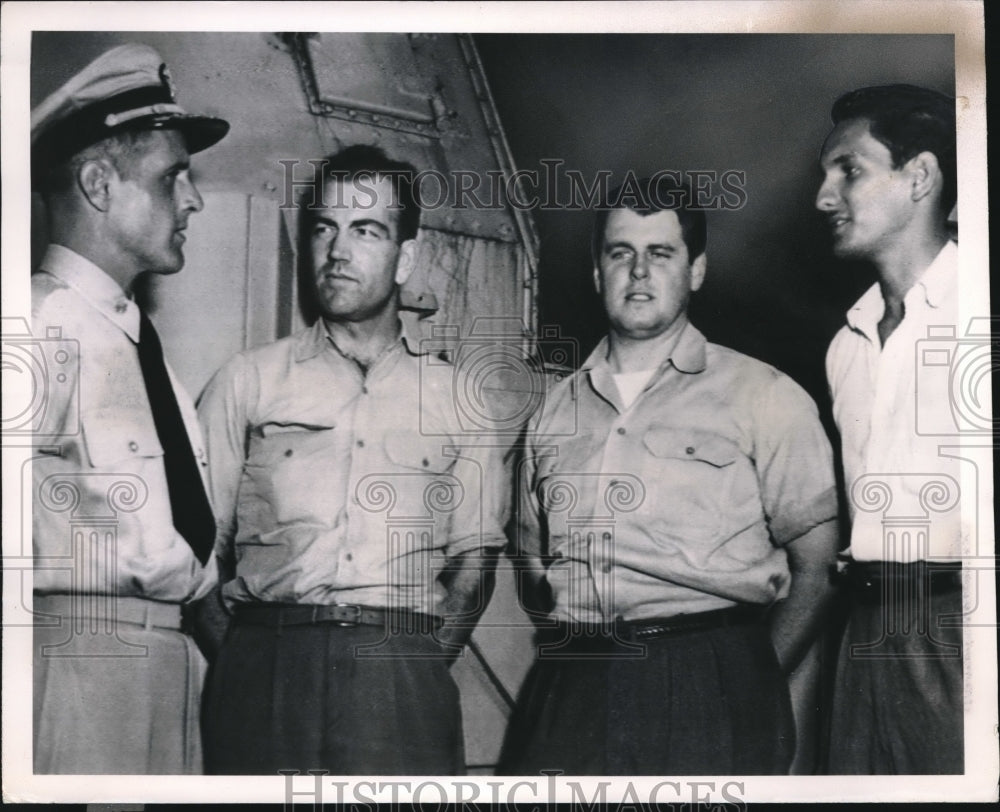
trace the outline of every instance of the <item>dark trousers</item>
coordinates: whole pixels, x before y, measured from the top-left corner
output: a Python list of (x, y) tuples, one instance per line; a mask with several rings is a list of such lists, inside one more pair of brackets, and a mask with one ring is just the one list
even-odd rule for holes
[(963, 673), (961, 612), (962, 599), (959, 585), (942, 592), (930, 592), (928, 582), (909, 581), (905, 593), (897, 583), (895, 599), (885, 600), (885, 585), (875, 581), (867, 593), (856, 588), (839, 658), (831, 726), (829, 772), (833, 774), (962, 774), (964, 765)]
[(205, 697), (203, 723), (206, 769), (209, 774), (274, 774), (279, 770), (324, 770), (339, 775), (461, 774), (465, 772), (460, 699), (442, 648), (429, 633), (391, 631), (379, 626), (296, 625), (277, 628), (235, 622), (211, 671)]
[(556, 769), (572, 775), (670, 775), (783, 774), (788, 771), (794, 751), (794, 726), (786, 679), (779, 669), (766, 625), (758, 623), (694, 631), (615, 647), (609, 658), (559, 656), (559, 650), (540, 651), (509, 727), (498, 773), (510, 775), (538, 775), (541, 770)]

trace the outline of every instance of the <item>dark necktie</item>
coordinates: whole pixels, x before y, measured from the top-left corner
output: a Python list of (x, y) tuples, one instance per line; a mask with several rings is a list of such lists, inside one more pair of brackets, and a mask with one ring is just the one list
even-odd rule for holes
[(214, 546), (215, 522), (181, 414), (164, 362), (161, 344), (155, 329), (144, 312), (140, 311), (139, 360), (158, 437), (164, 451), (164, 461), (174, 527), (185, 539), (203, 566), (207, 561)]

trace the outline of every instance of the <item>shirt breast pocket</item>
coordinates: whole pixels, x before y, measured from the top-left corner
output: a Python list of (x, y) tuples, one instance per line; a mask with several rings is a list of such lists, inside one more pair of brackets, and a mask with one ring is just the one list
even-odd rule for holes
[(336, 443), (335, 426), (300, 423), (266, 423), (251, 429), (241, 492), (241, 501), (266, 505), (273, 513), (275, 522), (312, 521), (332, 524), (342, 507), (346, 458)]
[(143, 413), (95, 411), (84, 413), (81, 417), (84, 441), (89, 463), (93, 468), (117, 470), (124, 472), (132, 471), (141, 466), (145, 460), (163, 457), (164, 452), (151, 417)]
[(646, 513), (658, 533), (679, 541), (717, 539), (733, 521), (734, 498), (738, 480), (745, 472), (741, 470), (746, 458), (734, 442), (710, 432), (654, 427), (647, 430), (643, 437), (644, 453), (640, 471), (647, 495), (639, 511)]
[[(125, 521), (127, 514), (135, 513), (145, 506), (148, 512), (151, 505), (159, 509), (166, 494), (166, 485), (163, 464), (163, 450), (150, 416), (140, 411), (118, 410), (84, 411), (81, 420), (84, 451), (81, 455), (81, 471), (70, 476), (81, 478), (75, 481), (75, 492), (80, 501), (73, 509), (77, 516), (107, 516), (109, 508), (120, 521)], [(59, 475), (40, 486), (53, 497), (53, 491), (66, 477)], [(124, 533), (123, 524), (118, 529)]]
[(584, 473), (591, 473), (599, 463), (598, 454), (602, 451), (604, 444), (603, 436), (599, 438), (595, 432), (581, 430), (570, 436), (555, 438), (546, 442), (536, 450), (536, 479), (540, 482), (553, 476), (577, 476)]
[(464, 499), (477, 499), (478, 495), (470, 491), (478, 486), (478, 482), (462, 482), (453, 475), (456, 458), (445, 453), (451, 444), (443, 438), (430, 438), (411, 431), (389, 431), (384, 438), (384, 451), (389, 464), (386, 471), (372, 474), (368, 479), (386, 489), (383, 494), (392, 502), (387, 511), (393, 516), (426, 517), (452, 512)]

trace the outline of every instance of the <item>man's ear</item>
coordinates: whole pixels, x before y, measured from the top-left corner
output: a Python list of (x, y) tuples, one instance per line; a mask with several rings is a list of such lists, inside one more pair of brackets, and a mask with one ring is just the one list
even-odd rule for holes
[(911, 179), (911, 198), (915, 201), (920, 200), (933, 192), (943, 180), (936, 155), (928, 150), (919, 153), (908, 161), (907, 166)]
[(92, 159), (84, 162), (77, 170), (76, 179), (79, 188), (86, 200), (96, 209), (102, 212), (107, 212), (110, 206), (111, 196), (111, 184), (115, 171), (108, 161), (101, 159)]
[(597, 264), (595, 264), (593, 272), (593, 278), (595, 289), (599, 295), (602, 293), (601, 279), (600, 274), (600, 270)]
[(690, 287), (692, 292), (699, 290), (704, 281), (707, 268), (707, 258), (704, 252), (692, 262), (690, 267), (691, 279)]
[(402, 286), (408, 280), (415, 268), (417, 248), (416, 240), (410, 239), (401, 243), (396, 265), (395, 278), (396, 285)]

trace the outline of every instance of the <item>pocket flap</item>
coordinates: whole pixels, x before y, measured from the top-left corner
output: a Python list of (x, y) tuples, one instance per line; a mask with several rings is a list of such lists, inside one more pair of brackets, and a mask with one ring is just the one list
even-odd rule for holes
[(308, 432), (317, 432), (331, 430), (336, 427), (332, 424), (319, 424), (292, 422), (270, 422), (254, 427), (251, 432), (265, 438), (281, 434)]
[(650, 428), (643, 437), (644, 444), (651, 453), (658, 457), (694, 460), (708, 463), (716, 467), (724, 467), (735, 461), (740, 454), (738, 446), (731, 441), (712, 433), (693, 430), (682, 430), (662, 428)]
[(388, 457), (394, 464), (431, 473), (444, 473), (452, 467), (454, 459), (444, 455), (443, 450), (450, 445), (440, 439), (424, 437), (415, 431), (396, 431), (385, 433), (385, 450)]
[(158, 457), (163, 455), (163, 449), (158, 438), (152, 416), (141, 412), (119, 411), (96, 411), (83, 414), (81, 418), (84, 440), (90, 462), (95, 467), (108, 467), (129, 459)]

